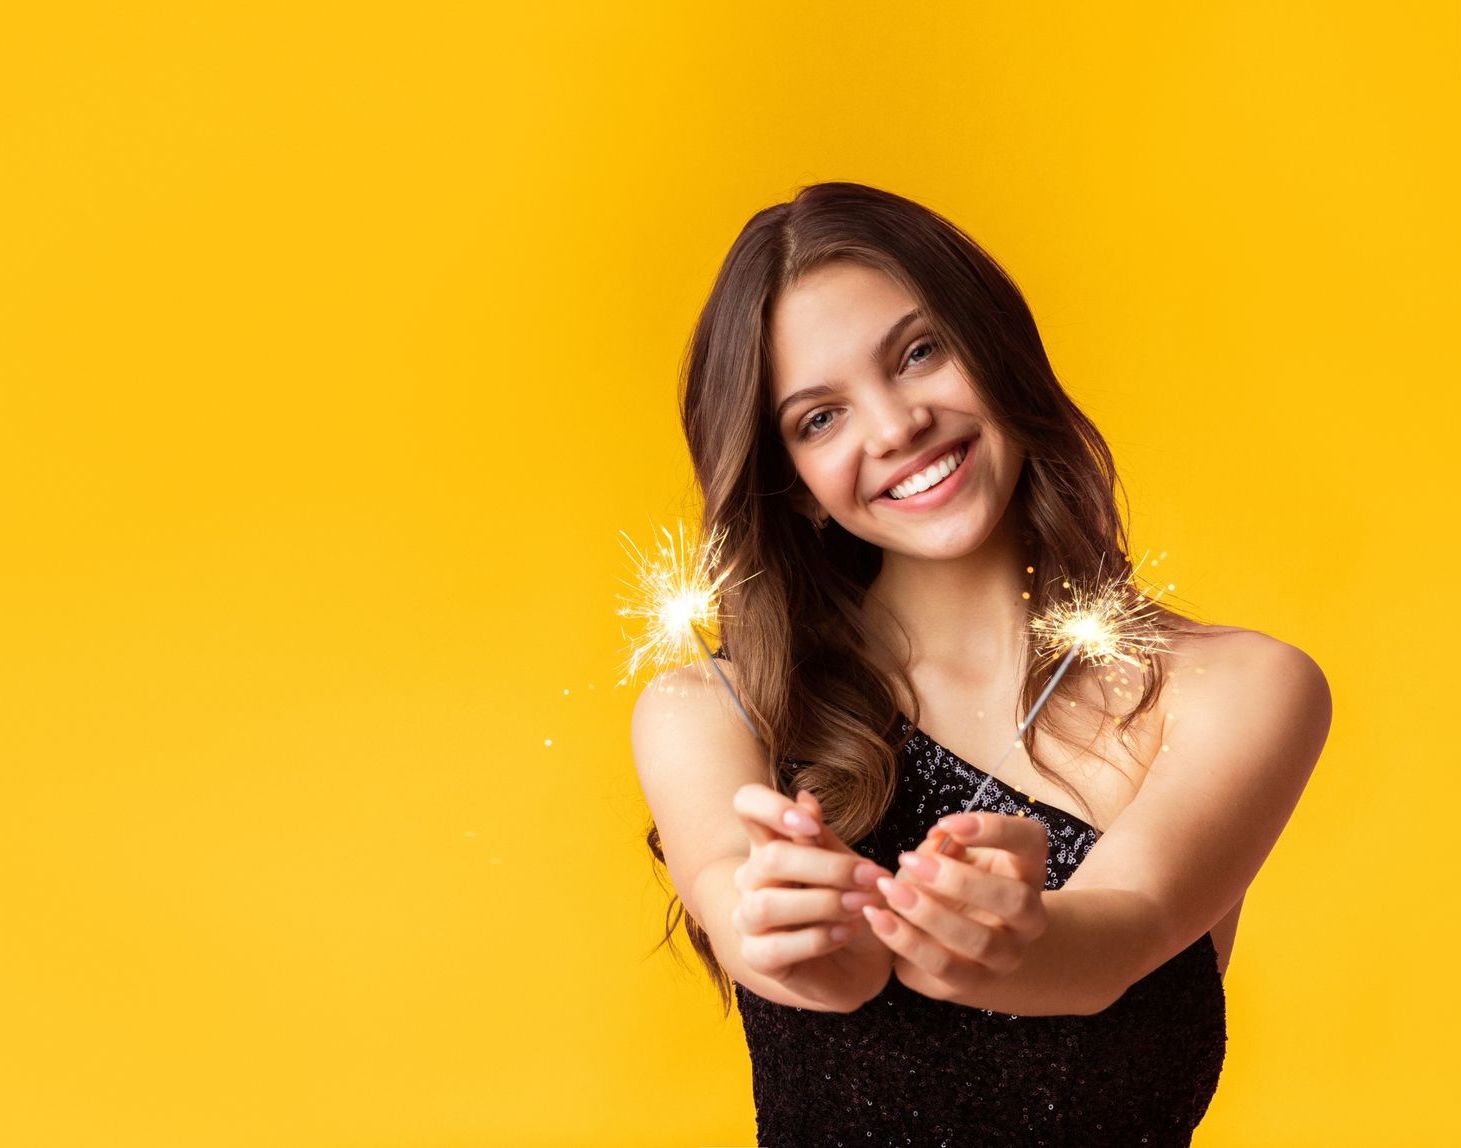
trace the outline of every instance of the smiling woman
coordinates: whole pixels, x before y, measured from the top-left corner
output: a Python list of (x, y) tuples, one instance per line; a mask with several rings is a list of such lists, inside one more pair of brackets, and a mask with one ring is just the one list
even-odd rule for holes
[[(729, 252), (692, 338), (680, 413), (705, 504), (703, 531), (723, 533), (720, 619), (726, 677), (757, 728), (753, 738), (716, 682), (696, 666), (661, 675), (638, 698), (632, 732), (638, 771), (652, 815), (647, 841), (682, 901), (687, 934), (728, 1005), (734, 992), (751, 1054), (759, 1143), (1082, 1143), (1188, 1143), (1216, 1088), (1227, 1040), (1222, 979), (1242, 898), (1296, 806), (1328, 732), (1329, 698), (1322, 672), (1298, 649), (1248, 629), (1207, 625), (1155, 604), (1151, 623), (1167, 645), (1128, 671), (1073, 663), (990, 788), (980, 764), (1002, 759), (1017, 725), (1052, 679), (1054, 663), (1033, 650), (1029, 620), (1103, 578), (1132, 576), (1112, 457), (1100, 433), (1059, 385), (1020, 291), (987, 253), (945, 218), (891, 192), (830, 182), (753, 216)], [(974, 794), (988, 794), (972, 818), (959, 813)]]

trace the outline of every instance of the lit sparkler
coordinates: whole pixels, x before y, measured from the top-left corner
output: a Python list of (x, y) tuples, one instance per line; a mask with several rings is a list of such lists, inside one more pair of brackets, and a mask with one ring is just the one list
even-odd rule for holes
[[(1166, 648), (1169, 643), (1156, 624), (1154, 602), (1162, 593), (1148, 599), (1129, 577), (1113, 577), (1090, 588), (1062, 583), (1072, 589), (1072, 596), (1031, 619), (1029, 624), (1036, 637), (1035, 650), (1039, 656), (1053, 656), (1065, 650), (1064, 657), (1019, 727), (1012, 742), (961, 811), (966, 812), (976, 806), (985, 789), (996, 779), (997, 771), (1013, 751), (1022, 746), (1024, 734), (1079, 654), (1087, 664), (1108, 665), (1115, 661), (1127, 662), (1141, 671), (1143, 656)], [(944, 833), (935, 851), (944, 855), (959, 848), (953, 838)]]
[(625, 583), (634, 591), (632, 598), (619, 597), (626, 604), (615, 611), (622, 617), (642, 618), (646, 624), (643, 634), (632, 642), (623, 684), (647, 663), (657, 669), (667, 669), (702, 656), (719, 677), (748, 728), (759, 739), (759, 734), (713, 654), (701, 630), (713, 627), (718, 617), (720, 595), (729, 587), (722, 586), (728, 572), (716, 570), (725, 538), (723, 529), (717, 529), (707, 540), (686, 542), (683, 522), (679, 524), (679, 545), (666, 527), (659, 527), (666, 541), (655, 544), (659, 557), (649, 557), (621, 530), (636, 568), (635, 583)]
[[(679, 545), (667, 529), (659, 527), (665, 541), (656, 545), (658, 558), (648, 556), (621, 530), (637, 570), (632, 595), (616, 613), (646, 620), (645, 632), (632, 645), (622, 685), (647, 663), (662, 670), (702, 657), (719, 678), (752, 735), (761, 738), (701, 632), (716, 624), (726, 571), (717, 571), (724, 533), (718, 529), (708, 540), (686, 542), (683, 522), (679, 528)], [(1135, 585), (1134, 576), (1146, 557), (1127, 576), (1110, 578), (1088, 587), (1063, 583), (1073, 593), (1030, 621), (1037, 656), (1065, 655), (1017, 730), (1015, 738), (963, 808), (964, 813), (975, 807), (1009, 755), (1023, 745), (1023, 736), (1079, 654), (1089, 665), (1108, 665), (1118, 660), (1142, 669), (1143, 656), (1166, 648), (1169, 642), (1156, 624), (1154, 604), (1166, 591), (1148, 597)], [(950, 853), (958, 844), (941, 830), (937, 853)]]

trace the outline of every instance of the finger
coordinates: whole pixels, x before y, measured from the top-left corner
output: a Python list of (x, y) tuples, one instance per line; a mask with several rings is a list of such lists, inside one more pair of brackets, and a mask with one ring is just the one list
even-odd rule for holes
[[(733, 809), (741, 819), (752, 844), (759, 844), (797, 833), (814, 838), (820, 831), (820, 823), (794, 801), (761, 783), (749, 783), (740, 787), (733, 796)], [(786, 818), (789, 813), (793, 817), (789, 823)]]
[(884, 889), (888, 899), (888, 910), (869, 909), (864, 911), (876, 932), (891, 920), (894, 928), (879, 935), (890, 948), (931, 977), (943, 979), (954, 975), (961, 963), (976, 962), (993, 972), (1008, 973), (1019, 965), (1019, 954), (1007, 930), (987, 925), (950, 909), (936, 897), (912, 884), (902, 887), (913, 894), (915, 903), (906, 907), (894, 902), (897, 892)]
[(935, 827), (949, 834), (960, 844), (1002, 849), (1014, 852), (1038, 852), (1046, 847), (1049, 833), (1040, 819), (1028, 816), (1001, 814), (984, 811), (979, 813), (965, 812), (950, 814), (939, 819)]
[(857, 892), (828, 888), (790, 888), (778, 886), (761, 886), (742, 892), (734, 915), (744, 932), (760, 932), (792, 927), (801, 927), (811, 924), (861, 922), (861, 907), (866, 904), (882, 904), (882, 897), (877, 891)]
[[(770, 975), (803, 961), (830, 953), (844, 946), (848, 938), (834, 939), (832, 929), (837, 926), (819, 925), (800, 929), (742, 935), (741, 946), (742, 957), (753, 970)], [(849, 930), (849, 936), (855, 935), (848, 925), (842, 925)]]
[[(867, 907), (863, 913), (873, 934), (895, 955), (895, 969), (900, 965), (917, 971), (921, 979), (932, 981), (951, 971), (953, 955), (925, 931), (898, 912), (887, 908)], [(929, 989), (919, 989), (932, 997), (939, 994)]]
[(873, 889), (873, 879), (879, 876), (892, 876), (890, 871), (857, 853), (835, 851), (785, 840), (773, 840), (752, 850), (747, 873), (747, 884), (752, 886), (773, 882), (794, 882), (818, 886), (831, 886), (852, 891)]
[(795, 805), (807, 813), (818, 827), (818, 832), (814, 835), (792, 833), (793, 840), (824, 846), (831, 835), (827, 831), (822, 815), (820, 803), (814, 794), (807, 790), (798, 790), (795, 799)]
[[(801, 845), (823, 847), (829, 834), (825, 830), (820, 814), (820, 807), (814, 794), (807, 790), (798, 790), (793, 801), (793, 809), (801, 811), (811, 818), (810, 824), (817, 825), (817, 833), (798, 832), (790, 828), (790, 823), (784, 831), (792, 842)], [(788, 820), (788, 815), (783, 813), (783, 820)], [(804, 822), (803, 827), (809, 824)]]
[(732, 916), (737, 928), (746, 934), (816, 924), (861, 921), (861, 907), (867, 904), (882, 904), (882, 896), (875, 891), (865, 892), (840, 891), (834, 888), (789, 889), (772, 886), (764, 886), (742, 892)]
[(937, 826), (947, 832), (958, 845), (975, 850), (998, 850), (1006, 854), (1001, 867), (1012, 870), (1011, 875), (1043, 886), (1047, 873), (1046, 868), (1049, 848), (1048, 829), (1036, 817), (987, 813), (955, 813), (939, 819)]
[(955, 842), (947, 831), (936, 825), (931, 828), (923, 841), (918, 844), (916, 851), (921, 854), (927, 853), (944, 854), (959, 854), (963, 849)]
[(853, 850), (826, 824), (825, 815), (819, 799), (809, 790), (802, 790), (797, 793), (797, 802), (815, 817), (821, 827), (821, 831), (815, 840), (815, 844), (833, 851), (853, 855)]
[(946, 905), (959, 914), (968, 915), (992, 927), (1007, 926), (1021, 932), (1033, 928), (1040, 914), (1042, 891), (1029, 882), (1010, 876), (989, 872), (956, 857), (919, 853), (904, 853), (899, 856), (899, 878), (932, 892)]

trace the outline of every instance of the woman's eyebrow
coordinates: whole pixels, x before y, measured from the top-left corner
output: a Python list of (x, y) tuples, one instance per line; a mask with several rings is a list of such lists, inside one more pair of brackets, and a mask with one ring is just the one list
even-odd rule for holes
[[(874, 364), (884, 358), (890, 348), (905, 328), (922, 314), (921, 309), (915, 308), (896, 321), (881, 338), (872, 351), (870, 359)], [(804, 399), (820, 397), (835, 392), (836, 386), (829, 383), (823, 383), (800, 389), (789, 396), (778, 405), (774, 419), (779, 423), (787, 409), (797, 402)]]

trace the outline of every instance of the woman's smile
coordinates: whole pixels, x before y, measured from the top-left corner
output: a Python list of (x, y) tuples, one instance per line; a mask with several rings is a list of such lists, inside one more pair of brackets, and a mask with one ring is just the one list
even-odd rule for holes
[[(979, 439), (978, 434), (960, 447), (964, 452), (963, 458), (951, 472), (924, 490), (901, 498), (895, 498), (890, 490), (874, 500), (877, 504), (901, 511), (920, 511), (938, 508), (951, 500), (965, 484), (967, 472), (971, 469), (969, 460), (975, 455)], [(893, 489), (902, 488), (900, 484)]]

